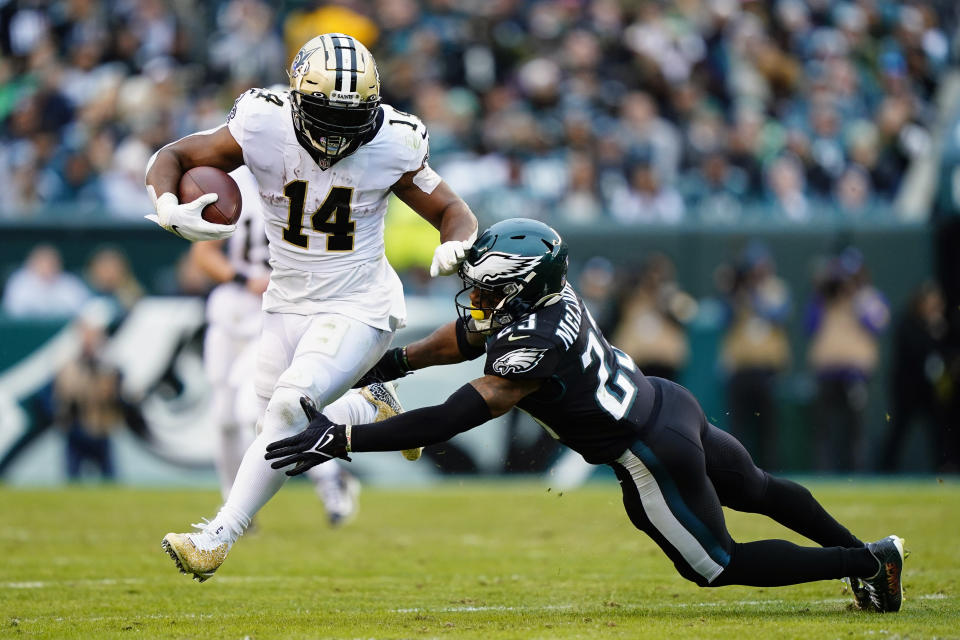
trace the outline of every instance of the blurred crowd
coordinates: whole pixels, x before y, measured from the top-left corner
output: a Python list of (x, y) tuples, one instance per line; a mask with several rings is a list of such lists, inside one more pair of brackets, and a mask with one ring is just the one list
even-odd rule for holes
[[(715, 293), (698, 302), (679, 286), (672, 261), (665, 254), (651, 254), (640, 264), (618, 272), (605, 258), (595, 257), (585, 263), (576, 283), (601, 328), (614, 345), (630, 355), (644, 373), (685, 383), (693, 357), (690, 340), (699, 333), (701, 349), (710, 348), (703, 336), (715, 331), (720, 335), (715, 375), (705, 384), (722, 387), (722, 398), (713, 409), (726, 408), (725, 413), (709, 414), (711, 421), (736, 434), (762, 468), (779, 469), (786, 463), (822, 472), (896, 471), (906, 464), (916, 470), (918, 461), (905, 459), (912, 430), (922, 427), (927, 450), (919, 467), (947, 472), (960, 472), (960, 432), (952, 427), (960, 416), (960, 396), (956, 382), (960, 377), (960, 354), (949, 339), (944, 295), (938, 285), (928, 281), (916, 287), (904, 309), (892, 309), (885, 295), (873, 283), (862, 253), (853, 245), (819, 259), (813, 273), (810, 298), (799, 304), (793, 297), (790, 284), (779, 276), (773, 255), (761, 241), (751, 241), (737, 257), (715, 268)], [(781, 424), (783, 409), (794, 412), (792, 440), (802, 448), (791, 452)], [(886, 378), (877, 380), (882, 350), (889, 346), (891, 356)], [(871, 393), (879, 396), (872, 405), (883, 407), (883, 419), (869, 413)], [(706, 306), (720, 307), (719, 315), (701, 311)]]
[(483, 223), (519, 215), (559, 222), (682, 223), (736, 224), (753, 218), (789, 222), (881, 219), (891, 215), (890, 206), (912, 159), (929, 152), (938, 78), (956, 58), (956, 8), (953, 2), (934, 0), (773, 0), (354, 0), (268, 3), (257, 0), (226, 0), (199, 4), (182, 0), (6, 0), (0, 6), (0, 219), (139, 217), (152, 208), (141, 185), (146, 161), (160, 145), (188, 133), (221, 125), (235, 97), (248, 87), (286, 84), (285, 70), (297, 47), (319, 32), (348, 31), (370, 47), (379, 61), (385, 101), (423, 117), (431, 133), (432, 164), (476, 210)]

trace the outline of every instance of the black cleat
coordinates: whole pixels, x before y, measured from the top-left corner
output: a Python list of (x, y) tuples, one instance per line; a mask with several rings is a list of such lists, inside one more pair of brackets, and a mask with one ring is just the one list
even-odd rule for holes
[(867, 543), (867, 547), (878, 561), (880, 566), (878, 571), (873, 577), (861, 579), (862, 586), (868, 592), (870, 605), (869, 609), (878, 612), (895, 612), (900, 610), (903, 597), (901, 578), (904, 558), (904, 540), (894, 534), (876, 542)]

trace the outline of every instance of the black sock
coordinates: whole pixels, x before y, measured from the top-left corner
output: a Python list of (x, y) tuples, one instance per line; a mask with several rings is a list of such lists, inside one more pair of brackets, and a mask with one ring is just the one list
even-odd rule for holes
[(870, 577), (876, 573), (878, 563), (871, 552), (865, 548), (824, 547), (820, 548), (799, 546), (784, 540), (764, 540), (734, 545), (729, 564), (710, 586), (741, 585), (762, 587), (781, 586), (828, 579), (837, 579), (849, 576)]
[(792, 530), (825, 547), (837, 547), (855, 548), (864, 547), (864, 543), (836, 520), (825, 510), (806, 488), (792, 481), (768, 475), (768, 481), (766, 491), (762, 501), (764, 514)]

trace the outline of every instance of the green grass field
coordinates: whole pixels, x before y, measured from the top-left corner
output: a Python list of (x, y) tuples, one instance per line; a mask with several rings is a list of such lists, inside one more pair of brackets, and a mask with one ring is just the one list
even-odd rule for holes
[[(900, 614), (876, 615), (850, 610), (839, 580), (773, 589), (735, 587), (701, 589), (681, 579), (653, 543), (632, 528), (622, 510), (614, 480), (563, 494), (533, 483), (452, 483), (423, 490), (364, 490), (360, 517), (344, 529), (330, 531), (311, 489), (304, 482), (288, 485), (260, 514), (258, 531), (240, 541), (214, 579), (200, 585), (179, 574), (159, 546), (165, 532), (190, 530), (187, 524), (215, 511), (219, 496), (213, 492), (84, 487), (58, 490), (0, 490), (0, 638), (650, 638), (960, 638), (960, 483), (930, 479), (898, 483), (814, 481), (808, 484), (816, 496), (859, 536), (870, 540), (894, 532), (904, 536), (912, 553), (905, 567), (906, 602)], [(738, 541), (775, 536), (803, 542), (764, 518), (728, 513), (728, 525)]]

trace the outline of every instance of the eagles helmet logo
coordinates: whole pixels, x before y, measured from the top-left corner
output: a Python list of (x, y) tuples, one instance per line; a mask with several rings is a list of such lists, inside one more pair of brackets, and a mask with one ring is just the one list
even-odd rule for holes
[(532, 370), (542, 359), (547, 350), (534, 348), (522, 348), (507, 353), (495, 360), (492, 366), (494, 372), (500, 375), (504, 375), (512, 373), (520, 373)]
[(478, 282), (485, 283), (505, 278), (522, 277), (532, 270), (542, 259), (543, 255), (531, 256), (525, 256), (494, 251), (490, 251), (472, 263), (464, 262), (464, 275)]

